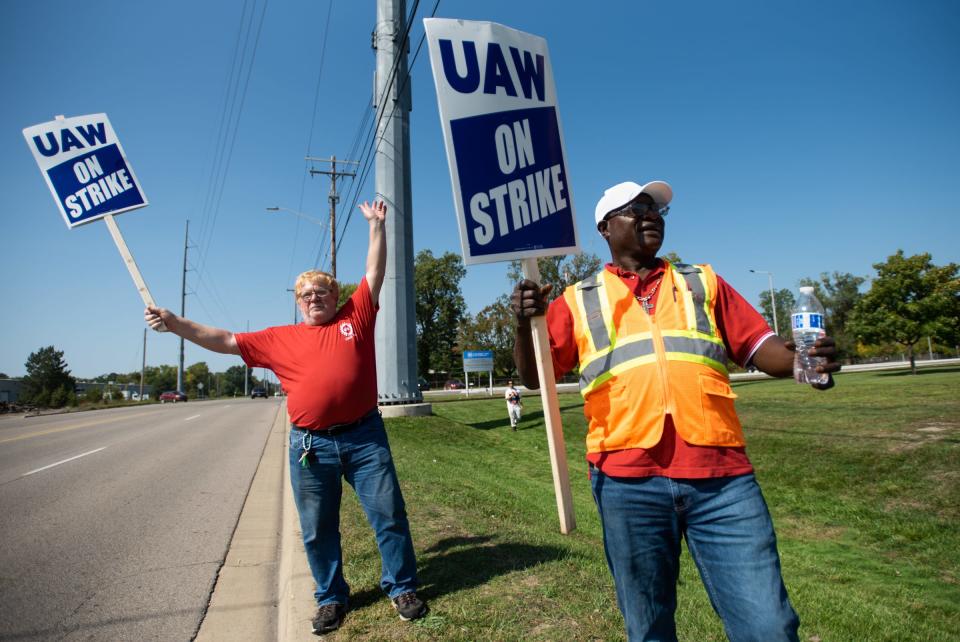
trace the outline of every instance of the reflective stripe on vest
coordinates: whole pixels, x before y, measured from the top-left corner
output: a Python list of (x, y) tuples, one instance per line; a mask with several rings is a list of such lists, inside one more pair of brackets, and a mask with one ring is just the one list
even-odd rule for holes
[[(707, 291), (705, 277), (699, 267), (683, 264), (669, 265), (682, 275), (689, 288), (682, 293), (686, 304), (685, 308), (688, 316), (687, 323), (689, 327), (702, 333), (715, 336), (716, 332), (708, 314), (711, 303), (707, 298)], [(692, 314), (694, 318), (690, 318)]]
[[(602, 274), (589, 277), (575, 286), (576, 298), (583, 327), (595, 351), (580, 367), (580, 393), (584, 396), (618, 373), (631, 368), (656, 361), (656, 353), (651, 333), (645, 332), (618, 340)], [(661, 330), (667, 360), (696, 362), (726, 375), (726, 349), (708, 313), (711, 303), (707, 295), (706, 278), (699, 267), (680, 264), (675, 266), (668, 263), (668, 268), (682, 275), (688, 287), (682, 290), (687, 330)]]

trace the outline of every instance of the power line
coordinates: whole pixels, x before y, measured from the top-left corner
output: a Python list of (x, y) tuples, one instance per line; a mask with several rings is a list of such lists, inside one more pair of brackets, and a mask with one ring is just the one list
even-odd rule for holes
[[(360, 191), (366, 180), (377, 151), (379, 151), (380, 141), (378, 141), (372, 153), (368, 153), (366, 162), (362, 170), (360, 179), (353, 182), (356, 189), (344, 223), (343, 230), (340, 235), (341, 243), (347, 225), (348, 225), (359, 200)], [(409, 63), (397, 95), (402, 96), (410, 77), (410, 72), (420, 53), (426, 33), (422, 34), (415, 52)], [(401, 49), (405, 46), (413, 23), (412, 19), (420, 0), (416, 0), (415, 5), (407, 21), (407, 25)], [(378, 101), (379, 108), (389, 94), (396, 75), (397, 63), (395, 63), (391, 79), (383, 96)], [(375, 133), (379, 131), (379, 127), (385, 110), (381, 110), (380, 115), (373, 130)], [(401, 101), (396, 99), (389, 117), (392, 118)], [(436, 0), (430, 16), (434, 17), (441, 0)]]
[(214, 235), (215, 225), (221, 202), (228, 172), (243, 110), (252, 71), (255, 61), (265, 15), (269, 0), (265, 0), (262, 9), (250, 61), (248, 67), (237, 115), (236, 123), (233, 130), (226, 161), (223, 167), (223, 178), (220, 184), (216, 202), (212, 215), (212, 221), (209, 228), (210, 232), (207, 239), (205, 248), (201, 255), (202, 262), (198, 272), (202, 272), (205, 266), (208, 251)]
[[(311, 120), (305, 156), (311, 156), (312, 138), (314, 131), (317, 108), (319, 102), (322, 74), (324, 66), (326, 46), (328, 39), (329, 28), (331, 19), (333, 0), (330, 0), (328, 7), (321, 48), (320, 62), (317, 77), (313, 106), (311, 112)], [(290, 262), (288, 270), (287, 284), (292, 280), (297, 243), (300, 235), (300, 221), (298, 217), (295, 229), (293, 247), (290, 253)], [(296, 211), (302, 211), (306, 180), (310, 170), (306, 166), (302, 177), (299, 200)], [(318, 239), (322, 236), (323, 232), (318, 232)]]

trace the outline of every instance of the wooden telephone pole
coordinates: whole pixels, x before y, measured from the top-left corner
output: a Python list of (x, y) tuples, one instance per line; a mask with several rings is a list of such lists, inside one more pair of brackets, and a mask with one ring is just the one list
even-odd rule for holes
[[(335, 155), (328, 159), (311, 157), (306, 157), (306, 160), (316, 162), (326, 162), (331, 164), (330, 170), (318, 170), (311, 168), (309, 170), (311, 176), (315, 174), (324, 174), (331, 177), (331, 189), (329, 194), (330, 210), (329, 234), (330, 238), (331, 275), (336, 279), (336, 205), (339, 200), (339, 196), (336, 190), (337, 178), (341, 176), (356, 176), (356, 171), (349, 171), (337, 170), (337, 160)], [(359, 162), (355, 161), (341, 160), (340, 163), (345, 164), (359, 165)]]

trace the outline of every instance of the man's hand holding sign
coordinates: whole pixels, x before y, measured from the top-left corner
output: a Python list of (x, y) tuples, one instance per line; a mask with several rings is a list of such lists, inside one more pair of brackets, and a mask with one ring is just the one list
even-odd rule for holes
[[(545, 40), (497, 24), (443, 19), (426, 19), (425, 24), (445, 140), (465, 265), (521, 259), (526, 280), (535, 286), (540, 279), (535, 258), (579, 252), (573, 208), (554, 83)], [(524, 334), (535, 346), (539, 371), (524, 380), (529, 385), (540, 382), (561, 532), (570, 533), (575, 525), (558, 402), (541, 300), (525, 299), (519, 302), (518, 323), (528, 329)], [(548, 293), (550, 285), (537, 292)]]

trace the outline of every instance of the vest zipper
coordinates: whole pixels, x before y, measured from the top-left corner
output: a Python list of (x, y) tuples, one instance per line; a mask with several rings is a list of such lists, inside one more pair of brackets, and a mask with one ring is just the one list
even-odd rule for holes
[(653, 337), (655, 350), (657, 358), (657, 368), (661, 379), (662, 397), (662, 404), (664, 408), (664, 412), (673, 416), (675, 415), (673, 407), (673, 400), (668, 383), (666, 358), (664, 341), (659, 328), (655, 321), (655, 315), (647, 314), (648, 320), (650, 324)]

